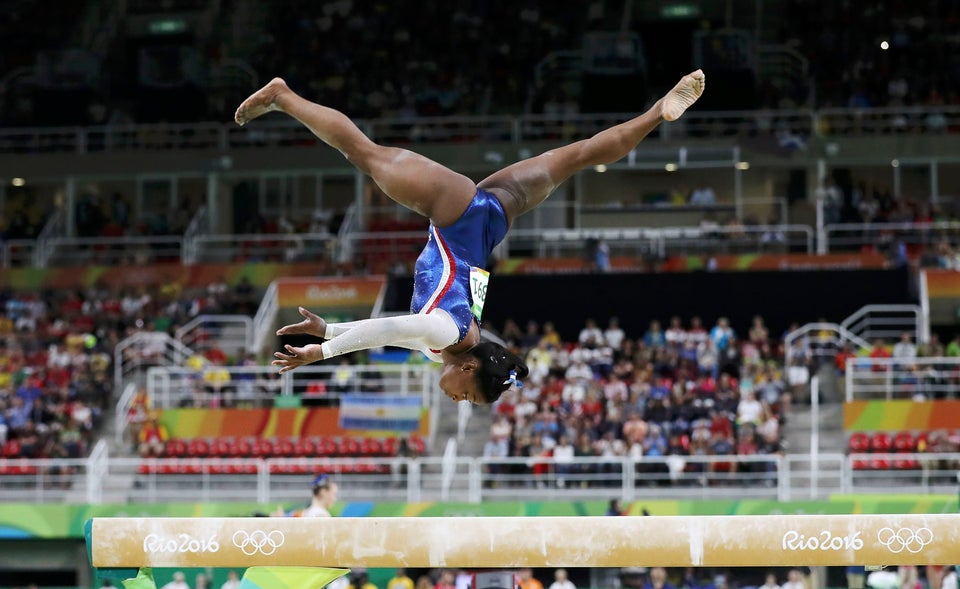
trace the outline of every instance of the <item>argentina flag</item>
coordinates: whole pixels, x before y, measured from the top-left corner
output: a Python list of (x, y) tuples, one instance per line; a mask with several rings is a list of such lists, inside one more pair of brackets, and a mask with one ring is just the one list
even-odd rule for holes
[(419, 396), (394, 396), (378, 394), (344, 394), (340, 400), (339, 423), (341, 429), (375, 430), (412, 432), (419, 429), (421, 410), (421, 400)]

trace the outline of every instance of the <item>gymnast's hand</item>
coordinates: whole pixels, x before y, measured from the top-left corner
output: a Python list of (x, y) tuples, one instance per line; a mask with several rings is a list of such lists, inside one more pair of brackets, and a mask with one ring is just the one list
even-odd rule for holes
[(281, 374), (301, 366), (315, 362), (323, 359), (323, 355), (321, 345), (317, 344), (312, 344), (302, 347), (294, 347), (290, 345), (283, 346), (288, 353), (278, 352), (274, 354), (277, 359), (271, 362), (272, 365), (281, 367), (279, 371)]
[(299, 313), (305, 318), (302, 322), (287, 325), (277, 330), (276, 336), (305, 334), (323, 338), (326, 332), (326, 321), (303, 307), (299, 307)]

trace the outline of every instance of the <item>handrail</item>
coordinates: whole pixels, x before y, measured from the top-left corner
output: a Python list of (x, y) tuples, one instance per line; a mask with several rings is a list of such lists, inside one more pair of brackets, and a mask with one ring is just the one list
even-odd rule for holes
[(279, 306), (277, 281), (272, 281), (266, 290), (264, 295), (261, 300), (256, 313), (253, 319), (252, 336), (253, 340), (251, 345), (251, 349), (254, 353), (258, 353), (265, 348), (268, 340), (274, 332), (273, 328)]
[[(863, 336), (866, 341), (870, 339), (874, 332), (869, 328), (874, 324), (885, 326), (903, 326), (906, 322), (897, 318), (873, 318), (872, 315), (881, 314), (913, 314), (912, 328), (917, 344), (926, 343), (924, 339), (924, 320), (921, 309), (918, 305), (902, 305), (872, 304), (862, 307), (839, 324), (852, 333)], [(891, 337), (887, 330), (878, 330), (882, 335), (876, 337)], [(905, 330), (901, 328), (896, 335)]]
[(137, 392), (138, 388), (135, 383), (131, 382), (126, 385), (116, 404), (114, 416), (114, 430), (115, 442), (119, 445), (123, 444), (124, 435), (129, 422), (129, 414), (133, 400)]
[(916, 395), (935, 396), (939, 393), (947, 394), (955, 392), (956, 387), (951, 381), (955, 374), (960, 373), (960, 358), (951, 357), (883, 358), (853, 357), (846, 360), (844, 376), (847, 402), (872, 398), (879, 398), (873, 393), (883, 393), (882, 399), (889, 401), (894, 398), (894, 393), (901, 393), (900, 398), (909, 399)]
[[(259, 121), (254, 127), (242, 128), (227, 122), (173, 123), (10, 129), (0, 131), (0, 153), (35, 153), (54, 151), (79, 153), (124, 150), (168, 150), (189, 148), (228, 151), (241, 148), (316, 141), (309, 132), (291, 121)], [(513, 143), (563, 138), (583, 137), (632, 117), (638, 113), (586, 113), (575, 115), (471, 116), (395, 118), (382, 118), (358, 121), (361, 128), (368, 129), (376, 140), (386, 141), (397, 139), (423, 141), (445, 141), (464, 138)], [(922, 107), (817, 109), (730, 111), (697, 111), (685, 113), (682, 126), (663, 133), (654, 133), (647, 141), (683, 136), (684, 132), (709, 133), (745, 130), (744, 123), (753, 122), (750, 133), (772, 133), (785, 126), (806, 134), (818, 128), (821, 121), (842, 122), (841, 117), (856, 119), (892, 133), (901, 117), (960, 116), (960, 107), (954, 106)]]
[(253, 348), (253, 321), (248, 315), (198, 315), (176, 330), (173, 337), (182, 344), (191, 349), (196, 348), (194, 344), (196, 339), (190, 339), (195, 331), (203, 331), (206, 325), (218, 325), (220, 330), (227, 329), (230, 325), (238, 326), (243, 330), (242, 341), (239, 346), (233, 340), (234, 333), (229, 333), (228, 341), (222, 343), (220, 347), (223, 349), (240, 347), (245, 353), (249, 353)]
[[(105, 443), (99, 443), (87, 459), (6, 459), (0, 464), (22, 466), (21, 474), (0, 474), (0, 495), (22, 500), (25, 494), (36, 502), (73, 500), (94, 504), (117, 498), (102, 495), (106, 480), (131, 480), (125, 499), (149, 502), (171, 501), (244, 500), (265, 504), (302, 497), (303, 474), (328, 471), (356, 500), (438, 500), (463, 491), (467, 501), (478, 504), (486, 498), (521, 499), (554, 497), (558, 499), (617, 497), (630, 502), (639, 496), (702, 497), (742, 497), (746, 495), (788, 501), (795, 497), (823, 498), (836, 493), (954, 492), (960, 453), (822, 453), (817, 457), (818, 476), (814, 476), (810, 456), (789, 454), (705, 456), (627, 457), (575, 457), (571, 463), (546, 456), (503, 458), (466, 457), (462, 456), (297, 458), (127, 458), (110, 456)], [(755, 465), (745, 472), (712, 470), (709, 465)], [(667, 485), (656, 489), (646, 489), (638, 479)], [(709, 481), (722, 481), (731, 488), (712, 486)], [(564, 479), (588, 485), (562, 485)], [(677, 469), (681, 466), (694, 466), (692, 473)], [(71, 487), (85, 493), (66, 495)], [(499, 470), (506, 466), (517, 473)], [(821, 484), (811, 486), (816, 477)]]
[(870, 346), (869, 342), (850, 332), (839, 324), (831, 323), (817, 322), (804, 325), (786, 335), (784, 341), (785, 365), (789, 367), (793, 359), (793, 348), (796, 340), (814, 331), (829, 331), (838, 335), (842, 342), (850, 342), (857, 346), (862, 350), (869, 350)]

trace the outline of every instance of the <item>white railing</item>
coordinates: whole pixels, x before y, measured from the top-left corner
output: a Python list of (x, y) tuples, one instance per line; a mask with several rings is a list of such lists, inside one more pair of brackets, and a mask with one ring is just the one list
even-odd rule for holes
[[(431, 392), (437, 385), (437, 371), (432, 364), (386, 364), (378, 365), (310, 365), (281, 375), (275, 366), (211, 366), (200, 369), (167, 366), (150, 368), (147, 372), (147, 392), (156, 408), (164, 409), (185, 406), (209, 407), (218, 405), (271, 405), (277, 396), (297, 395), (303, 400), (337, 399), (344, 392), (382, 392), (393, 394), (421, 396), (425, 407), (433, 403)], [(214, 372), (222, 374), (223, 378), (214, 378)], [(204, 380), (205, 375), (211, 378), (209, 382)]]
[(6, 268), (28, 266), (32, 265), (34, 260), (35, 250), (38, 244), (37, 240), (31, 239), (16, 239), (3, 242), (2, 255), (2, 267)]
[(266, 290), (261, 300), (256, 313), (253, 319), (253, 324), (252, 329), (253, 333), (252, 352), (257, 353), (262, 351), (270, 340), (275, 336), (275, 325), (276, 317), (279, 309), (277, 281), (272, 281)]
[[(53, 153), (90, 153), (120, 151), (154, 152), (190, 149), (228, 151), (236, 149), (317, 144), (319, 140), (295, 121), (264, 120), (243, 128), (226, 121), (177, 124), (143, 124), (116, 126), (8, 129), (0, 132), (0, 154)], [(953, 132), (960, 124), (960, 108), (953, 106), (937, 107), (799, 110), (753, 110), (749, 111), (689, 112), (676, 124), (658, 127), (647, 140), (693, 137), (700, 138), (736, 136), (789, 134), (807, 138), (816, 130), (827, 135)], [(603, 114), (448, 117), (381, 119), (358, 122), (374, 140), (386, 143), (475, 141), (520, 143), (541, 140), (571, 140), (586, 137), (632, 117), (638, 113)]]
[(873, 341), (877, 339), (890, 340), (899, 340), (904, 332), (911, 334), (913, 343), (925, 343), (927, 338), (927, 321), (919, 305), (866, 305), (848, 317), (841, 323), (842, 327), (851, 333), (867, 341)]
[(107, 442), (101, 438), (94, 446), (87, 459), (86, 502), (90, 504), (98, 504), (103, 502), (103, 485), (95, 483), (99, 480), (103, 480), (107, 476), (109, 469), (109, 451)]
[(45, 265), (53, 266), (102, 265), (136, 265), (161, 262), (180, 262), (183, 258), (183, 239), (178, 236), (128, 236), (122, 237), (69, 238), (64, 237), (37, 239), (42, 244), (45, 258)]
[(845, 375), (846, 401), (884, 399), (884, 400), (924, 398), (929, 399), (949, 397), (956, 398), (960, 389), (960, 358), (950, 357), (926, 358), (880, 358), (856, 357), (847, 359)]
[(198, 315), (181, 327), (177, 329), (174, 335), (175, 339), (188, 348), (196, 351), (202, 352), (212, 346), (219, 348), (227, 355), (242, 356), (253, 350), (253, 321), (248, 315)]
[(798, 252), (815, 253), (814, 230), (807, 225), (764, 225), (762, 226), (734, 227), (723, 226), (709, 227), (612, 228), (516, 230), (510, 234), (511, 245), (527, 242), (535, 243), (540, 257), (582, 256), (584, 244), (589, 239), (598, 239), (608, 243), (612, 255), (638, 255), (649, 253), (661, 256), (711, 253), (718, 254), (730, 254), (767, 251), (773, 253)]
[(845, 345), (851, 345), (862, 351), (870, 349), (870, 343), (857, 335), (852, 333), (840, 324), (818, 322), (804, 325), (786, 335), (784, 339), (785, 367), (793, 366), (798, 355), (803, 358), (810, 357), (832, 358)]
[(960, 222), (933, 222), (925, 223), (905, 222), (903, 223), (851, 223), (826, 225), (824, 229), (826, 244), (826, 248), (830, 251), (860, 250), (866, 246), (872, 247), (882, 253), (886, 253), (892, 245), (899, 241), (906, 245), (921, 245), (932, 246), (944, 240), (954, 243), (960, 238)]
[[(662, 497), (695, 499), (738, 498), (762, 498), (782, 501), (826, 498), (837, 493), (914, 494), (955, 493), (960, 453), (820, 454), (815, 475), (808, 455), (693, 456), (633, 459), (625, 457), (576, 458), (571, 462), (559, 462), (549, 457), (491, 459), (472, 457), (367, 458), (233, 458), (173, 459), (107, 458), (103, 449), (94, 458), (71, 460), (38, 460), (16, 459), (0, 461), (0, 499), (43, 502), (165, 502), (252, 501), (273, 506), (280, 501), (302, 501), (310, 480), (320, 472), (330, 473), (341, 486), (342, 495), (353, 501), (437, 501), (447, 497), (475, 504), (487, 500), (564, 500), (620, 498), (625, 501)], [(112, 481), (110, 494), (102, 491)], [(117, 489), (118, 480), (127, 482)]]
[(123, 444), (129, 421), (132, 404), (138, 390), (137, 385), (131, 382), (126, 385), (116, 404), (114, 415), (114, 431), (115, 441), (117, 445)]
[(134, 334), (120, 341), (114, 348), (114, 390), (121, 390), (127, 378), (136, 376), (139, 371), (150, 367), (163, 366), (175, 366), (182, 365), (185, 360), (192, 356), (194, 352), (164, 332), (154, 332), (142, 331)]
[(275, 234), (231, 234), (197, 235), (191, 240), (192, 260), (196, 263), (220, 263), (237, 261), (258, 262), (292, 262), (305, 260), (330, 259), (333, 252), (334, 236), (328, 233), (277, 233)]

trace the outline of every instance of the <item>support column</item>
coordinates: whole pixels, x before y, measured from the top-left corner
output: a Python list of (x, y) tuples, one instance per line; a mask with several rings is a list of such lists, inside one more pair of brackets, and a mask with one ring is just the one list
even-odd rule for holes
[(65, 185), (64, 203), (65, 211), (65, 235), (68, 237), (74, 237), (76, 234), (76, 221), (75, 217), (76, 211), (76, 181), (74, 176), (68, 176)]
[(220, 177), (218, 172), (209, 172), (207, 175), (206, 205), (207, 211), (208, 227), (212, 233), (220, 233), (220, 219), (218, 202), (219, 200), (219, 183)]
[(933, 159), (930, 163), (930, 199), (932, 204), (939, 204), (939, 184), (938, 171), (939, 165), (937, 160)]

